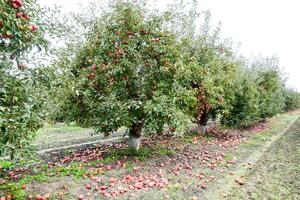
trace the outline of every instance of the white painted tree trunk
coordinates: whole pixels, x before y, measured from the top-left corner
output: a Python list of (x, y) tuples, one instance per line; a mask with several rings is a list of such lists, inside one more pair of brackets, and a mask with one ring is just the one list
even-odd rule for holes
[(140, 146), (140, 138), (132, 137), (134, 136), (129, 136), (128, 140), (128, 144), (129, 148), (131, 148), (137, 151), (139, 150)]
[(198, 133), (201, 134), (205, 134), (206, 132), (206, 126), (200, 125), (198, 125)]

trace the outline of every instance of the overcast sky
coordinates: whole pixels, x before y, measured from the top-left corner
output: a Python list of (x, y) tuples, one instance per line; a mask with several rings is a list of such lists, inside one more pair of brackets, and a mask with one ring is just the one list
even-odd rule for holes
[[(241, 43), (240, 52), (247, 57), (260, 54), (263, 56), (269, 56), (276, 54), (279, 56), (281, 65), (289, 78), (287, 83), (289, 87), (297, 88), (300, 92), (300, 27), (299, 23), (300, 17), (300, 0), (198, 0), (198, 6), (199, 10), (210, 10), (212, 14), (212, 20), (216, 22), (221, 20), (222, 26), (222, 33), (224, 37), (229, 37), (236, 43)], [(42, 0), (41, 2), (48, 5), (55, 4), (62, 6), (64, 11), (75, 11), (79, 9), (78, 3), (85, 3), (90, 0)], [(160, 4), (163, 5), (172, 0), (159, 0)]]

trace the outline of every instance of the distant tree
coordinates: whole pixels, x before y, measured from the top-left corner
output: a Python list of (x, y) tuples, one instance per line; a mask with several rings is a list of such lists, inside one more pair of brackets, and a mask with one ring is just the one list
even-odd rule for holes
[(272, 116), (284, 110), (284, 97), (283, 93), (284, 85), (284, 80), (281, 71), (279, 67), (279, 59), (274, 56), (272, 57), (259, 57), (255, 58), (251, 65), (252, 73), (256, 75), (256, 85), (257, 83), (260, 95), (260, 101), (259, 105), (260, 111), (260, 115), (261, 119)]
[[(226, 126), (235, 127), (247, 127), (251, 125), (260, 120), (260, 114), (259, 105), (260, 97), (259, 90), (256, 83), (255, 77), (250, 69), (244, 68), (240, 68), (238, 72), (238, 77), (233, 82), (233, 86), (227, 90), (225, 97), (231, 99), (230, 103), (229, 108), (226, 113), (223, 114), (221, 118), (221, 123)], [(241, 66), (246, 66), (241, 63), (243, 65)]]
[(191, 88), (194, 92), (195, 98), (197, 99), (197, 103), (191, 114), (194, 116), (194, 121), (198, 124), (198, 133), (205, 133), (208, 120), (211, 118), (215, 119), (218, 115), (222, 115), (227, 109), (230, 99), (225, 99), (226, 90), (233, 87), (233, 82), (236, 77), (236, 73), (240, 63), (237, 62), (231, 49), (231, 43), (225, 40), (220, 40), (220, 27), (212, 31), (210, 25), (210, 14), (207, 13), (204, 23), (200, 30), (193, 35), (193, 37), (187, 37), (183, 40), (182, 47), (183, 55), (185, 55), (186, 61), (186, 65), (189, 71), (189, 75), (185, 75), (184, 78), (186, 87)]
[(291, 89), (286, 89), (288, 88), (284, 89), (284, 93), (285, 105), (284, 107), (285, 111), (289, 111), (300, 108), (300, 93), (295, 90)]

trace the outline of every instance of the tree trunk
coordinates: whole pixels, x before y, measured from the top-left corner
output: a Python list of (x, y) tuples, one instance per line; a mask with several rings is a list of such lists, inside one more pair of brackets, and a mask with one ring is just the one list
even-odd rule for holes
[(202, 116), (199, 116), (197, 121), (198, 129), (198, 133), (201, 134), (205, 134), (206, 132), (206, 127), (209, 117), (209, 110), (205, 110), (201, 115)]
[(198, 133), (201, 134), (205, 134), (206, 132), (206, 125), (201, 125), (199, 122), (198, 127)]
[(137, 151), (139, 150), (140, 146), (140, 137), (138, 138), (132, 137), (134, 136), (129, 136), (128, 143), (129, 148), (134, 150)]
[(132, 150), (138, 151), (140, 147), (140, 139), (143, 126), (143, 122), (138, 122), (140, 123), (133, 123), (129, 131), (129, 135), (128, 144), (129, 148), (134, 149)]

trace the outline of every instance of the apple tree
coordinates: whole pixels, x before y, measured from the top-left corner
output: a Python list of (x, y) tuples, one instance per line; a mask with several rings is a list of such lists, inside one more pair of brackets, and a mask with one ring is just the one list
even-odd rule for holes
[(233, 86), (230, 92), (228, 89), (225, 96), (230, 96), (231, 101), (229, 106), (227, 112), (222, 115), (221, 120), (222, 125), (233, 127), (247, 127), (260, 120), (260, 113), (259, 104), (260, 98), (259, 89), (256, 83), (256, 76), (254, 75), (252, 70), (246, 67), (247, 66), (245, 62), (241, 62), (241, 67), (238, 72), (238, 76), (233, 82)]
[(285, 88), (284, 91), (285, 106), (284, 107), (285, 111), (288, 111), (300, 108), (300, 95), (298, 91), (297, 93), (297, 91), (293, 89), (289, 89)]
[(167, 124), (174, 131), (180, 132), (188, 120), (184, 114), (184, 108), (189, 104), (193, 104), (194, 100), (189, 91), (179, 85), (176, 78), (181, 67), (180, 52), (174, 35), (164, 29), (164, 16), (149, 14), (141, 8), (130, 3), (123, 3), (117, 2), (112, 9), (95, 21), (87, 36), (86, 42), (74, 59), (70, 70), (73, 81), (67, 92), (67, 98), (65, 102), (65, 108), (71, 121), (75, 121), (83, 126), (93, 126), (97, 132), (109, 133), (123, 126), (128, 128), (129, 140), (129, 146), (137, 150), (139, 148), (142, 131), (146, 133), (161, 133)]
[(224, 125), (229, 126), (245, 127), (250, 126), (256, 122), (263, 120), (267, 117), (270, 117), (284, 110), (284, 82), (279, 67), (278, 59), (275, 57), (268, 58), (258, 57), (251, 61), (246, 61), (240, 65), (243, 66), (238, 73), (239, 75), (234, 84), (234, 94), (231, 103), (231, 107), (226, 115), (224, 115), (221, 121)]
[(260, 100), (259, 104), (260, 110), (260, 117), (263, 119), (267, 117), (270, 117), (280, 112), (284, 109), (284, 79), (279, 66), (279, 59), (275, 56), (270, 57), (259, 57), (255, 58), (251, 65), (252, 73), (256, 74), (256, 83), (258, 87), (260, 94)]
[(41, 105), (36, 100), (34, 95), (31, 90), (33, 81), (30, 70), (27, 67), (30, 60), (26, 59), (30, 53), (35, 49), (39, 50), (43, 47), (46, 47), (48, 43), (44, 36), (45, 32), (50, 28), (45, 25), (49, 18), (45, 17), (43, 10), (34, 0), (0, 0), (0, 62), (0, 155), (10, 155), (12, 160), (17, 152), (21, 152), (29, 143), (34, 131), (41, 126), (41, 116), (39, 113)]
[(205, 133), (208, 120), (211, 118), (215, 119), (217, 115), (221, 115), (227, 111), (231, 98), (225, 98), (226, 94), (228, 97), (228, 91), (233, 85), (233, 81), (236, 77), (236, 73), (239, 65), (231, 49), (231, 44), (227, 41), (221, 41), (219, 33), (220, 29), (218, 28), (213, 31), (210, 30), (209, 19), (211, 15), (207, 14), (205, 22), (200, 31), (196, 32), (194, 37), (186, 38), (182, 40), (182, 55), (184, 55), (188, 73), (180, 80), (184, 80), (184, 85), (194, 91), (194, 96), (197, 100), (197, 103), (191, 113), (194, 119), (193, 121), (198, 125), (198, 133)]

